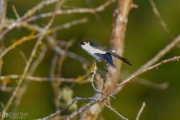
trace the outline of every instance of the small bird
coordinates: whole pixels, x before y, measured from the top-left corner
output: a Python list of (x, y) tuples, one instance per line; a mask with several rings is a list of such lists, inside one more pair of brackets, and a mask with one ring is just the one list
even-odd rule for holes
[(88, 38), (83, 40), (79, 43), (80, 46), (93, 57), (95, 58), (97, 62), (105, 61), (107, 63), (112, 66), (116, 68), (113, 62), (112, 57), (113, 56), (117, 58), (130, 65), (132, 64), (129, 62), (130, 61), (118, 55), (114, 52), (111, 50), (110, 50), (105, 46), (96, 40), (92, 38)]

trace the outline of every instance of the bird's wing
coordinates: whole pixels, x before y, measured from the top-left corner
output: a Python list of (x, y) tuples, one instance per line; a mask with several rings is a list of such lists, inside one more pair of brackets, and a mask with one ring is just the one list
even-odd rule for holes
[(97, 46), (93, 46), (96, 48), (106, 52), (121, 60), (126, 63), (130, 65), (131, 65), (130, 61), (118, 55), (114, 52), (113, 52), (107, 48), (105, 47)]

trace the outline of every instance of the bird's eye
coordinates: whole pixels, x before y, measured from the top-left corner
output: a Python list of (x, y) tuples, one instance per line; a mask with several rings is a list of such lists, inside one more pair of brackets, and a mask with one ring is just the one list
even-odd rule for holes
[(85, 42), (80, 42), (80, 45), (85, 45)]

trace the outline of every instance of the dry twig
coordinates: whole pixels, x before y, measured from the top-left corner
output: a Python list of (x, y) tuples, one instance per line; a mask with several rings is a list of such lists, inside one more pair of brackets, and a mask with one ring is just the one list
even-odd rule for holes
[(142, 113), (146, 105), (146, 103), (144, 101), (137, 115), (136, 120), (139, 120), (140, 116)]
[(156, 15), (160, 23), (163, 28), (163, 29), (168, 35), (171, 39), (174, 39), (174, 36), (171, 32), (162, 18), (157, 8), (156, 7), (156, 6), (153, 0), (149, 0), (155, 15)]
[(175, 38), (172, 42), (165, 47), (165, 48), (158, 52), (158, 54), (154, 56), (154, 57), (141, 67), (134, 73), (129, 77), (123, 81), (124, 82), (118, 84), (111, 92), (115, 92), (116, 91), (117, 93), (117, 89), (119, 89), (129, 82), (131, 81), (135, 78), (140, 74), (147, 70), (147, 68), (148, 68), (153, 64), (156, 62), (163, 56), (168, 52), (176, 45), (180, 42), (180, 34), (179, 36)]
[[(26, 79), (27, 73), (32, 62), (34, 58), (36, 53), (39, 46), (42, 42), (42, 40), (46, 32), (49, 28), (54, 20), (54, 19), (56, 15), (57, 10), (58, 10), (62, 3), (62, 1), (61, 1), (57, 3), (53, 17), (51, 19), (45, 28), (42, 34), (38, 40), (37, 41), (34, 48), (28, 61), (27, 62), (23, 72), (22, 77), (23, 78), (19, 79), (18, 84), (13, 93), (12, 94), (12, 95), (8, 101), (5, 107), (2, 112), (3, 113), (5, 113), (8, 109), (16, 96), (17, 96), (18, 92), (19, 91), (21, 86), (24, 81), (25, 77)], [(1, 117), (2, 119), (2, 116)]]

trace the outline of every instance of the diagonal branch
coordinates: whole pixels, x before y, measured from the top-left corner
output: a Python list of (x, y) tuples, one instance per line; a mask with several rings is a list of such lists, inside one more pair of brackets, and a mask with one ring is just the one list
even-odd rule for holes
[(146, 105), (146, 103), (144, 101), (137, 115), (136, 120), (139, 120), (140, 116), (142, 113)]
[[(92, 13), (101, 12), (102, 11), (112, 3), (116, 1), (117, 0), (108, 0), (108, 1), (96, 8), (88, 9), (90, 8), (80, 8), (69, 10), (59, 10), (57, 14), (59, 15), (66, 14), (82, 13)], [(27, 19), (26, 22), (28, 22), (33, 21), (38, 19), (47, 17), (51, 17), (53, 13), (51, 12), (47, 13), (45, 13), (35, 16), (33, 16)]]
[(144, 69), (146, 69), (152, 65), (156, 62), (163, 56), (168, 52), (176, 45), (180, 42), (180, 35), (177, 37), (169, 44), (163, 49), (157, 53), (158, 54), (154, 56), (154, 57), (141, 67), (129, 77), (121, 83), (116, 86), (111, 92), (115, 92), (116, 91), (117, 93), (117, 89), (120, 89), (121, 88), (126, 84), (133, 80), (136, 76), (138, 74), (142, 71), (144, 71)]
[(43, 31), (41, 36), (37, 41), (34, 48), (31, 53), (31, 55), (28, 61), (27, 62), (23, 72), (22, 78), (20, 80), (19, 78), (18, 84), (11, 96), (2, 112), (3, 113), (5, 113), (8, 109), (13, 101), (17, 95), (23, 82), (24, 82), (24, 80), (28, 74), (28, 71), (31, 64), (34, 58), (39, 46), (41, 43), (44, 36), (46, 32), (49, 28), (54, 20), (54, 19), (56, 15), (57, 10), (59, 9), (62, 4), (63, 1), (58, 1), (55, 9), (54, 14), (48, 24), (45, 28), (44, 31)]
[(164, 31), (168, 34), (171, 39), (174, 39), (174, 35), (173, 35), (164, 21), (161, 16), (161, 15), (156, 7), (156, 6), (153, 0), (149, 0), (153, 10), (158, 19), (160, 23), (163, 28)]
[(45, 6), (53, 3), (59, 1), (57, 0), (53, 0), (49, 1), (44, 1), (40, 3), (36, 6), (30, 10), (22, 17), (15, 22), (8, 26), (8, 28), (1, 33), (3, 34), (0, 34), (0, 41), (2, 41), (2, 40), (7, 33), (14, 28), (20, 23), (22, 22), (27, 18), (34, 14), (39, 10)]

